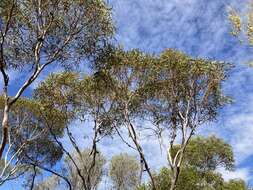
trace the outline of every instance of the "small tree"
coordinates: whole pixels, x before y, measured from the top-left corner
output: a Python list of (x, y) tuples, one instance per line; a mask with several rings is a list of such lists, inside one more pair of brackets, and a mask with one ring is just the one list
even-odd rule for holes
[[(185, 153), (184, 159), (185, 159), (184, 165), (192, 166), (196, 167), (199, 171), (204, 171), (202, 172), (213, 170), (211, 171), (215, 171), (218, 167), (225, 167), (225, 169), (232, 171), (234, 167), (234, 161), (232, 147), (221, 139), (218, 138), (214, 136), (210, 136), (207, 138), (203, 138), (205, 137), (198, 136), (191, 140), (189, 144)], [(172, 155), (173, 157), (177, 154), (176, 153), (180, 147), (179, 145), (174, 145)]]
[[(72, 185), (73, 189), (80, 189), (95, 190), (97, 189), (100, 182), (101, 182), (104, 171), (103, 168), (105, 163), (105, 159), (101, 153), (98, 153), (96, 157), (95, 164), (93, 162), (93, 158), (91, 154), (91, 150), (88, 149), (81, 152), (82, 156), (81, 157), (75, 153), (75, 155), (73, 155), (73, 158), (80, 169), (84, 177), (86, 184), (86, 188), (84, 185), (82, 180), (77, 172), (76, 168), (75, 167), (71, 161), (67, 158), (66, 158), (64, 166), (64, 171), (68, 173), (68, 178), (69, 178)], [(91, 167), (91, 171), (89, 171), (90, 169)]]
[(114, 188), (118, 190), (131, 190), (137, 188), (140, 182), (139, 181), (139, 173), (140, 167), (138, 162), (134, 157), (124, 153), (125, 154), (120, 154), (112, 157), (110, 164), (109, 173), (114, 185)]

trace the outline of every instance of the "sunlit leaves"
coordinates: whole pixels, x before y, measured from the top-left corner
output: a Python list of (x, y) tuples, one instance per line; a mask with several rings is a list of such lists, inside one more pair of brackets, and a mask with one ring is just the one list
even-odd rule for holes
[[(186, 150), (184, 160), (185, 158), (185, 160), (184, 164), (195, 167), (202, 171), (211, 170), (213, 171), (217, 169), (217, 167), (221, 166), (227, 169), (228, 170), (233, 170), (234, 166), (234, 161), (232, 147), (221, 139), (218, 138), (214, 136), (211, 136), (207, 138), (199, 137), (197, 137), (191, 140)], [(176, 152), (177, 148), (178, 149), (177, 145), (175, 145), (172, 150)], [(175, 156), (175, 152), (173, 155)]]

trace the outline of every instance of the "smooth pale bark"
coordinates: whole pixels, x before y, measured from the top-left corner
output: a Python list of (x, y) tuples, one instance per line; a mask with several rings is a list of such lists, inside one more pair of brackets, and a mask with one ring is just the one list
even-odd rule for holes
[(0, 158), (2, 158), (3, 153), (8, 140), (8, 136), (9, 120), (9, 109), (8, 100), (6, 97), (4, 111), (3, 115), (2, 126), (2, 137), (0, 151)]

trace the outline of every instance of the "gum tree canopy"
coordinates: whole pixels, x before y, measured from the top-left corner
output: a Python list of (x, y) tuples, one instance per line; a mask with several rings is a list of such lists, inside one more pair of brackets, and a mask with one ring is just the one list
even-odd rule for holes
[[(29, 86), (40, 74), (47, 66), (52, 64), (56, 67), (56, 64), (69, 68), (79, 64), (82, 61), (90, 57), (103, 49), (106, 44), (107, 39), (110, 38), (113, 32), (113, 27), (111, 23), (111, 19), (110, 10), (102, 0), (8, 0), (1, 0), (0, 5), (0, 69), (4, 85), (2, 93), (4, 98), (4, 106), (2, 118), (2, 141), (0, 147), (0, 159), (2, 156), (8, 140), (9, 126), (9, 113), (12, 106)], [(9, 72), (18, 71), (22, 74), (25, 80), (18, 89), (15, 95), (12, 98), (9, 93), (10, 85), (9, 81), (10, 79)]]

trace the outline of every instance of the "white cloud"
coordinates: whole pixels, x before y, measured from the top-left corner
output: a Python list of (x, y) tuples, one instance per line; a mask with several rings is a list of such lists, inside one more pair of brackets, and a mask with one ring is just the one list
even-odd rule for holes
[(242, 179), (246, 181), (250, 180), (251, 178), (250, 174), (250, 170), (247, 168), (241, 168), (234, 171), (228, 171), (223, 168), (219, 168), (217, 171), (221, 173), (225, 181), (229, 181), (231, 179)]

